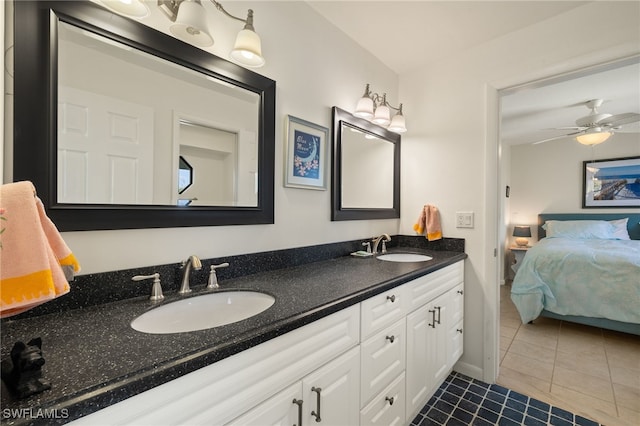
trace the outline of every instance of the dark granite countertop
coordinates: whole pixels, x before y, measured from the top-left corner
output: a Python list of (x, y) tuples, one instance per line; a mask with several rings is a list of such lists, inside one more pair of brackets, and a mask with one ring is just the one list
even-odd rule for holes
[[(406, 282), (466, 258), (466, 254), (460, 252), (394, 248), (389, 251), (408, 251), (427, 254), (433, 257), (431, 261), (411, 263), (391, 262), (347, 256), (220, 281), (222, 290), (249, 289), (267, 293), (275, 297), (275, 303), (267, 310), (253, 317), (234, 323), (207, 330), (163, 335), (141, 333), (132, 329), (129, 323), (138, 315), (158, 305), (150, 302), (146, 296), (33, 317), (2, 321), (2, 359), (7, 357), (15, 341), (27, 341), (39, 335), (43, 341), (43, 353), (46, 360), (42, 375), (53, 384), (51, 389), (23, 400), (14, 399), (2, 382), (2, 424), (38, 423), (45, 424), (64, 423), (98, 410), (278, 336)], [(61, 419), (39, 418), (35, 410), (48, 410)], [(192, 285), (192, 297), (207, 293), (200, 284)], [(183, 298), (173, 292), (165, 294), (164, 304)], [(28, 409), (30, 413), (17, 415), (6, 411)]]

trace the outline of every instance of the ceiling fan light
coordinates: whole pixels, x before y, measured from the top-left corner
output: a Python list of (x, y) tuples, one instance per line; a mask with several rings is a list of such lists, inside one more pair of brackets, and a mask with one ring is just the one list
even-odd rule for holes
[(576, 140), (580, 143), (584, 145), (596, 145), (606, 141), (612, 134), (612, 132), (598, 130), (594, 132), (589, 132), (576, 136)]
[(177, 16), (175, 22), (170, 27), (170, 32), (182, 41), (201, 47), (207, 47), (213, 45), (214, 41), (208, 30), (206, 20), (206, 13), (202, 5), (198, 2), (185, 0), (180, 4)]

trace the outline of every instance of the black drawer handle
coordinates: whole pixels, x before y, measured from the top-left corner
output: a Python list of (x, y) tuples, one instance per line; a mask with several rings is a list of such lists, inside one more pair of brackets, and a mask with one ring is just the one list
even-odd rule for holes
[(465, 294), (464, 293), (463, 290), (458, 290), (457, 293), (461, 295)]
[(435, 309), (433, 310), (429, 309), (428, 312), (430, 312), (432, 315), (432, 323), (428, 323), (428, 326), (434, 328), (436, 323), (435, 314), (436, 310)]
[(385, 338), (391, 342), (389, 343), (393, 343), (395, 339), (396, 338), (392, 335), (390, 336), (386, 336)]
[(390, 295), (392, 296), (387, 296), (387, 300), (389, 300), (393, 303), (395, 302), (396, 298), (396, 296), (394, 295)]
[(312, 413), (310, 414), (316, 418), (315, 422), (321, 422), (321, 391), (322, 389), (318, 387), (312, 387), (310, 391), (318, 393), (317, 394), (317, 413), (314, 411), (310, 412)]
[(385, 397), (385, 401), (389, 402), (389, 405), (392, 406), (394, 402), (394, 397)]
[(457, 331), (457, 332), (461, 334), (463, 333), (463, 329), (461, 328), (455, 330)]

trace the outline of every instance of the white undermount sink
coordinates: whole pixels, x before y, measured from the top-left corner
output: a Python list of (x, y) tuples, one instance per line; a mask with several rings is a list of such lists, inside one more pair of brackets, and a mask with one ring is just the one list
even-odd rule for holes
[(131, 327), (138, 331), (151, 334), (166, 334), (202, 330), (216, 327), (236, 322), (256, 315), (264, 311), (274, 304), (275, 300), (271, 295), (252, 291), (223, 291), (225, 292), (212, 293), (188, 298), (157, 307), (135, 318), (131, 323)]
[(379, 260), (395, 262), (419, 262), (428, 261), (432, 259), (432, 257), (426, 255), (413, 253), (390, 253), (386, 254), (377, 256), (378, 261)]

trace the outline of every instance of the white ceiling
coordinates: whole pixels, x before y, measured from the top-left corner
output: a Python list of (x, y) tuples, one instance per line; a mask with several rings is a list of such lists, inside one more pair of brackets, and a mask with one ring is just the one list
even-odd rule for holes
[[(431, 63), (462, 52), (524, 27), (531, 25), (583, 5), (588, 2), (576, 1), (321, 1), (308, 1), (310, 6), (398, 74), (427, 67)], [(617, 69), (595, 70), (579, 73), (580, 78), (568, 77), (526, 87), (502, 98), (502, 142), (508, 144), (523, 144), (561, 135), (570, 132), (550, 128), (575, 126), (575, 120), (591, 112), (582, 104), (591, 99), (605, 99), (600, 112), (615, 114), (627, 112), (640, 113), (640, 67), (636, 59), (636, 64)], [(640, 131), (640, 123), (624, 126), (625, 131)], [(411, 48), (411, 54), (407, 54), (407, 47)]]

